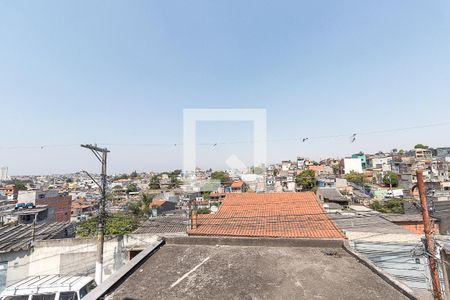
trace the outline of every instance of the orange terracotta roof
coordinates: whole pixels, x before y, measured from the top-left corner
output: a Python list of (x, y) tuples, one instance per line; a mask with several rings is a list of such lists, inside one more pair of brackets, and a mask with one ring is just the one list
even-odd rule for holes
[(160, 199), (156, 199), (152, 201), (149, 205), (150, 208), (154, 208), (158, 207), (162, 205), (167, 201), (165, 200)]
[(71, 209), (82, 209), (91, 207), (91, 205), (86, 205), (78, 203), (72, 203), (71, 207), (73, 208)]
[(322, 166), (317, 166), (311, 165), (313, 166), (308, 166), (308, 169), (311, 170), (318, 172), (323, 171), (324, 171), (324, 167)]
[(243, 186), (244, 182), (240, 180), (238, 181), (234, 181), (231, 185), (232, 188), (239, 188)]
[(197, 228), (188, 230), (188, 234), (195, 235), (232, 236), (261, 237), (313, 238), (344, 238), (343, 234), (333, 222), (329, 219), (322, 206), (317, 199), (314, 193), (310, 192), (304, 192), (300, 193), (251, 193), (227, 194), (217, 213), (212, 215), (198, 215), (197, 224)]

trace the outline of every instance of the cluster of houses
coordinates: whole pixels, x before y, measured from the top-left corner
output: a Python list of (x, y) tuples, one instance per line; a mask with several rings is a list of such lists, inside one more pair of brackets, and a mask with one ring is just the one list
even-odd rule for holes
[[(114, 176), (109, 178), (107, 210), (111, 213), (127, 211), (131, 203), (141, 200), (143, 194), (151, 195), (148, 218), (138, 229), (123, 240), (119, 237), (108, 240), (108, 262), (104, 271), (105, 278), (113, 274), (150, 243), (155, 243), (157, 236), (224, 235), (254, 237), (270, 233), (270, 237), (302, 237), (315, 238), (321, 235), (328, 236), (330, 231), (320, 231), (323, 226), (349, 240), (352, 250), (364, 255), (374, 264), (419, 292), (429, 293), (430, 281), (421, 238), (424, 226), (418, 204), (415, 170), (423, 170), (433, 228), (443, 259), (448, 257), (446, 251), (450, 249), (450, 183), (448, 172), (450, 161), (450, 148), (432, 149), (422, 147), (409, 151), (395, 151), (373, 154), (357, 153), (342, 159), (329, 159), (318, 162), (303, 158), (246, 170), (232, 170), (224, 172), (226, 180), (212, 180), (214, 171), (197, 169), (194, 182), (186, 179), (181, 172), (144, 173)], [(26, 276), (70, 273), (75, 274), (92, 274), (95, 258), (95, 240), (74, 238), (76, 224), (96, 215), (100, 196), (99, 188), (95, 185), (96, 175), (92, 179), (81, 172), (69, 175), (22, 177), (14, 179), (26, 184), (24, 188), (9, 182), (0, 186), (0, 290)], [(384, 213), (376, 211), (372, 205), (375, 201), (388, 202), (393, 198), (401, 199), (403, 213)], [(302, 207), (297, 201), (306, 201), (326, 217), (315, 220), (304, 220)], [(306, 170), (313, 178), (313, 187), (309, 187), (307, 193), (297, 178)], [(321, 222), (325, 225), (312, 226), (307, 233), (301, 230), (303, 222)], [(295, 216), (287, 228), (278, 213)], [(354, 182), (350, 176), (356, 174), (363, 178), (363, 182)], [(387, 173), (396, 177), (394, 184), (385, 180)], [(73, 266), (74, 257), (79, 257), (77, 266)], [(53, 253), (47, 260), (44, 253)], [(44, 264), (53, 266), (46, 271)], [(270, 213), (260, 209), (272, 209)], [(19, 241), (21, 246), (13, 247)]]

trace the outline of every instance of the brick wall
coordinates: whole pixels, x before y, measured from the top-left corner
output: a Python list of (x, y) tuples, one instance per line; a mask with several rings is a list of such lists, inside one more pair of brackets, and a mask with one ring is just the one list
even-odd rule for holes
[(49, 221), (56, 222), (69, 222), (71, 215), (71, 204), (72, 200), (71, 196), (61, 196), (57, 197), (50, 197), (42, 199), (36, 199), (36, 205), (47, 205), (49, 208)]
[[(395, 222), (396, 224), (409, 231), (417, 234), (421, 234), (421, 236), (424, 232), (424, 227), (422, 222)], [(433, 228), (433, 232), (435, 233), (439, 233), (439, 226), (438, 224), (434, 224)]]

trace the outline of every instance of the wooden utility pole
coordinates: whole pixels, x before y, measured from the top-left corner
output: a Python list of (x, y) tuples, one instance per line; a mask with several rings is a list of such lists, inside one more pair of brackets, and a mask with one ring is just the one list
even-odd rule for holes
[(99, 184), (90, 174), (86, 172), (89, 177), (97, 184), (100, 189), (101, 193), (101, 197), (98, 210), (98, 214), (97, 247), (97, 253), (95, 275), (95, 279), (98, 284), (102, 283), (103, 275), (103, 259), (104, 237), (105, 214), (107, 179), (106, 170), (107, 172), (107, 153), (110, 151), (106, 148), (101, 148), (94, 145), (81, 145), (81, 147), (86, 148), (91, 150), (100, 162), (102, 166), (101, 169), (101, 183)]
[(417, 186), (419, 191), (421, 207), (424, 227), (424, 231), (426, 242), (426, 248), (428, 259), (430, 273), (432, 282), (434, 298), (436, 300), (442, 300), (441, 288), (437, 263), (436, 258), (435, 247), (434, 243), (433, 236), (429, 214), (423, 176), (423, 170), (416, 170), (417, 179)]

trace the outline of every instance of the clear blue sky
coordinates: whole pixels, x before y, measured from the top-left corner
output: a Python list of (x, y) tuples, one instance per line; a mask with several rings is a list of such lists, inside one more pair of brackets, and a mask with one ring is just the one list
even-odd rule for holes
[[(213, 1), (209, 0), (149, 1), (37, 1), (1, 0), (0, 5), (0, 96), (2, 128), (0, 147), (0, 165), (8, 165), (11, 174), (63, 173), (85, 169), (97, 171), (97, 163), (87, 151), (78, 147), (31, 149), (4, 149), (5, 146), (56, 145), (87, 143), (177, 143), (182, 141), (182, 113), (184, 108), (267, 108), (269, 139), (339, 134), (397, 128), (448, 121), (450, 108), (450, 1), (285, 1), (239, 0)], [(329, 156), (344, 156), (360, 150), (369, 152), (411, 147), (418, 142), (436, 146), (450, 146), (449, 126), (361, 136), (353, 144), (348, 138), (312, 140), (308, 143), (290, 142), (268, 144), (269, 162), (294, 158), (298, 155), (319, 159)], [(181, 147), (134, 147), (110, 146), (110, 172), (142, 171), (180, 168), (182, 162)], [(252, 139), (250, 123), (203, 123), (199, 125), (199, 141), (235, 141)], [(222, 168), (224, 159), (231, 153), (237, 153), (245, 160), (251, 153), (250, 144), (199, 149), (198, 161), (201, 167)]]

